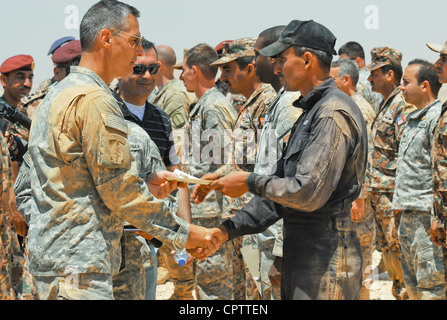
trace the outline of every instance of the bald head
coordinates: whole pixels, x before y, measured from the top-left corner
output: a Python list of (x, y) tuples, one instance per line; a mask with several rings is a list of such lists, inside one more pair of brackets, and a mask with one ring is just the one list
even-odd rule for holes
[(159, 60), (161, 61), (169, 68), (175, 65), (176, 63), (176, 55), (174, 51), (170, 46), (164, 45), (158, 45), (156, 47), (158, 54)]

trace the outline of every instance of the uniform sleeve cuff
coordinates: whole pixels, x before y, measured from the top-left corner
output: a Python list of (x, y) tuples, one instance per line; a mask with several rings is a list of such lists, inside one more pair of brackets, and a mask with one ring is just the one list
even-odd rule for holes
[(259, 195), (259, 194), (256, 190), (256, 179), (259, 175), (255, 173), (250, 173), (247, 178), (246, 181), (246, 183), (250, 192), (254, 194)]
[(178, 221), (180, 226), (176, 233), (174, 241), (173, 240), (172, 245), (176, 251), (180, 251), (185, 248), (189, 235), (190, 231), (190, 227), (188, 223), (186, 221), (179, 219), (176, 220)]

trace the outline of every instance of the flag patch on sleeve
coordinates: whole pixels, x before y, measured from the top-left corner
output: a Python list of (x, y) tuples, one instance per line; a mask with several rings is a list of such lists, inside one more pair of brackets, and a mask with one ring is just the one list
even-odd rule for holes
[(404, 115), (402, 115), (397, 118), (397, 123), (398, 125), (402, 125), (404, 122), (405, 124), (406, 118)]

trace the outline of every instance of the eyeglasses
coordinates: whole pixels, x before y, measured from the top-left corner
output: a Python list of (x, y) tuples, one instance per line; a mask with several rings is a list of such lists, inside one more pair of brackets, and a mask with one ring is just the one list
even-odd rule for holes
[(138, 75), (143, 75), (147, 72), (145, 71), (148, 70), (150, 74), (157, 74), (159, 70), (160, 66), (160, 65), (156, 63), (153, 63), (148, 66), (147, 66), (143, 64), (137, 64), (133, 69), (133, 74)]
[[(135, 48), (137, 46), (141, 46), (144, 38), (143, 36), (139, 36), (128, 33), (118, 29), (110, 28), (112, 29), (108, 29), (113, 32), (117, 32), (121, 33), (126, 34), (135, 38), (137, 39), (132, 43), (130, 43), (129, 40), (128, 40), (124, 38), (129, 44), (132, 48)], [(119, 36), (118, 34), (117, 36)]]

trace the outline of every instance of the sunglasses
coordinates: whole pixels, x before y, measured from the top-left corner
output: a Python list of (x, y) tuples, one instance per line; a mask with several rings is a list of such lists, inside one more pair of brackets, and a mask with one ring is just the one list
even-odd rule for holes
[(159, 72), (160, 65), (156, 63), (153, 63), (147, 66), (142, 64), (135, 65), (135, 66), (133, 69), (133, 74), (138, 75), (143, 75), (147, 72), (145, 71), (148, 70), (150, 74), (157, 74), (158, 70)]
[[(140, 36), (128, 33), (118, 29), (112, 28), (110, 29), (109, 29), (112, 33), (122, 33), (130, 36), (134, 38), (133, 42), (129, 42), (129, 40), (123, 37), (122, 38), (126, 40), (132, 48), (134, 48), (142, 45), (144, 38), (143, 36)], [(121, 37), (119, 34), (116, 35)]]

